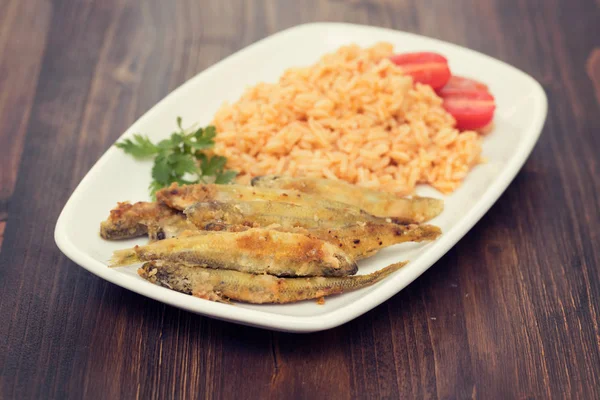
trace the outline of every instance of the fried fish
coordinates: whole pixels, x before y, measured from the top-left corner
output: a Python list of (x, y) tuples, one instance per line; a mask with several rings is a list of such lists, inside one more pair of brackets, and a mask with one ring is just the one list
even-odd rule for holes
[(437, 226), (431, 225), (405, 225), (373, 223), (368, 222), (364, 224), (358, 224), (346, 226), (336, 229), (317, 229), (308, 231), (311, 235), (334, 244), (355, 260), (359, 260), (373, 255), (384, 248), (397, 244), (408, 242), (422, 242), (435, 240), (441, 234), (441, 230)]
[(443, 210), (443, 201), (438, 199), (414, 196), (410, 198), (400, 197), (394, 194), (377, 191), (350, 184), (344, 181), (310, 178), (270, 175), (253, 178), (251, 183), (254, 187), (267, 189), (277, 189), (298, 191), (313, 196), (320, 196), (336, 202), (346, 203), (363, 210), (375, 216), (392, 218), (399, 223), (419, 223), (427, 221), (440, 214)]
[(268, 274), (280, 276), (341, 276), (355, 274), (358, 268), (355, 262), (347, 255), (334, 245), (313, 237), (301, 234), (262, 229), (250, 229), (242, 232), (208, 232), (196, 235), (192, 234), (177, 238), (167, 239), (144, 246), (137, 246), (131, 249), (115, 251), (111, 263), (112, 267), (128, 265), (138, 262), (160, 260), (172, 263), (180, 263), (259, 274)]
[(379, 223), (386, 223), (385, 219), (375, 217), (363, 212), (351, 212), (337, 208), (319, 207), (282, 202), (270, 201), (253, 201), (234, 200), (226, 202), (212, 201), (195, 203), (185, 209), (184, 214), (198, 227), (202, 228), (203, 222), (219, 222), (228, 225), (239, 225), (251, 227), (265, 227), (275, 224), (288, 232), (291, 229), (300, 227), (310, 229), (337, 228), (351, 224), (363, 224), (368, 222)]
[(371, 217), (375, 220), (356, 220), (353, 216), (349, 217), (335, 211), (320, 209), (321, 213), (313, 209), (285, 203), (249, 201), (245, 202), (219, 203), (221, 202), (197, 203), (189, 207), (184, 211), (189, 221), (202, 230), (225, 231), (242, 231), (251, 227), (261, 227), (286, 232), (304, 233), (333, 244), (356, 260), (367, 257), (388, 246), (411, 241), (418, 242), (434, 240), (442, 233), (438, 227), (430, 225), (402, 225), (387, 223), (384, 219)]
[(147, 234), (152, 240), (158, 240), (176, 236), (185, 230), (196, 228), (188, 222), (182, 213), (164, 205), (153, 202), (138, 202), (133, 204), (126, 202), (120, 202), (110, 213), (109, 218), (101, 223), (100, 232), (101, 237), (112, 240), (127, 239), (145, 235)]
[(274, 303), (288, 303), (311, 299), (321, 298), (325, 296), (344, 293), (366, 287), (380, 281), (402, 267), (406, 262), (393, 264), (371, 274), (365, 275), (338, 277), (280, 278), (270, 275), (256, 275), (238, 271), (206, 268), (174, 263), (157, 261), (145, 263), (137, 272), (141, 277), (161, 286), (201, 298), (216, 301), (236, 300), (255, 304)]
[(360, 214), (361, 210), (354, 206), (325, 198), (306, 194), (298, 191), (256, 187), (232, 184), (228, 185), (210, 184), (196, 184), (180, 186), (174, 182), (170, 187), (159, 190), (156, 194), (157, 201), (175, 209), (183, 211), (188, 207), (198, 202), (202, 202), (217, 201), (221, 202), (242, 201), (264, 201), (283, 202), (315, 208), (324, 208), (345, 210), (350, 213)]

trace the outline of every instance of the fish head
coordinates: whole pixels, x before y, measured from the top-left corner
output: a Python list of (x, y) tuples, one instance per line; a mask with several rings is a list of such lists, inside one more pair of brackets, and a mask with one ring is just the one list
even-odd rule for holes
[(252, 186), (260, 186), (267, 187), (271, 186), (272, 182), (273, 182), (281, 178), (281, 176), (277, 175), (262, 175), (264, 176), (259, 176), (252, 178), (251, 183)]

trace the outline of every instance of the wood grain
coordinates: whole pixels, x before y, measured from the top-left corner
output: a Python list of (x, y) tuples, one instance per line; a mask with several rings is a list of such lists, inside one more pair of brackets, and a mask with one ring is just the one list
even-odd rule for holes
[[(296, 2), (281, 0), (132, 1), (122, 0), (9, 0), (0, 3), (0, 243), (0, 340), (0, 398), (341, 398), (428, 398), (432, 399), (497, 398), (600, 399), (600, 254), (595, 246), (600, 238), (600, 173), (597, 155), (600, 105), (598, 65), (600, 12), (597, 0), (507, 0), (457, 1), (315, 0)], [(414, 283), (382, 305), (343, 326), (325, 332), (297, 335), (243, 327), (194, 315), (135, 294), (97, 278), (66, 259), (55, 246), (52, 233), (57, 216), (74, 188), (94, 162), (134, 120), (181, 83), (219, 60), (261, 38), (294, 25), (314, 21), (340, 21), (369, 24), (420, 33), (479, 50), (521, 68), (541, 82), (549, 97), (549, 116), (540, 141), (517, 178), (482, 220), (445, 256)]]
[[(37, 0), (26, 1), (14, 0), (5, 0), (0, 5), (0, 125), (2, 131), (0, 138), (0, 232), (7, 218), (9, 200), (12, 194), (17, 177), (17, 172), (26, 131), (26, 127), (34, 96), (38, 73), (41, 66), (40, 62), (44, 49), (46, 34), (49, 24), (51, 8), (47, 1)], [(0, 247), (2, 243), (2, 237), (0, 233)]]
[(3, 240), (5, 228), (6, 226), (6, 222), (4, 221), (0, 221), (0, 249)]
[(594, 86), (597, 101), (600, 106), (600, 47), (596, 47), (591, 52), (586, 64), (586, 71), (590, 79)]

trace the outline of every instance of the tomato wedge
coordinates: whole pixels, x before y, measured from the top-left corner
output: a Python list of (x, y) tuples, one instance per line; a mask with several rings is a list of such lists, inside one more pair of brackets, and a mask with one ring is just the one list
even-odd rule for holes
[(472, 92), (489, 92), (488, 86), (480, 82), (468, 78), (457, 76), (452, 76), (449, 80), (445, 86), (438, 90), (438, 96), (443, 97), (446, 95), (459, 93)]
[(457, 128), (461, 130), (481, 130), (490, 124), (493, 119), (496, 105), (495, 100), (489, 91), (487, 85), (472, 79), (458, 76), (452, 76), (444, 87), (437, 90), (438, 95), (444, 100), (443, 106), (455, 119), (457, 124)]
[(434, 90), (442, 88), (449, 81), (451, 74), (447, 59), (443, 56), (439, 54), (430, 52), (418, 52), (416, 53), (409, 53), (397, 54), (390, 57), (390, 60), (400, 67), (404, 73), (411, 76), (415, 82), (426, 84), (431, 86)]
[(477, 130), (485, 127), (492, 121), (496, 107), (494, 98), (488, 91), (463, 91), (443, 95), (442, 98), (444, 99), (443, 106), (455, 119), (459, 130)]

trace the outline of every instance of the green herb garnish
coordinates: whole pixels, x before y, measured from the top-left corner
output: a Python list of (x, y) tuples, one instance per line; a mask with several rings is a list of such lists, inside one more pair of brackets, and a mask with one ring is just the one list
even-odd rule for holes
[(181, 117), (177, 117), (177, 125), (179, 130), (171, 134), (170, 139), (165, 139), (155, 144), (146, 136), (135, 134), (132, 139), (126, 139), (116, 144), (118, 148), (138, 159), (154, 158), (154, 164), (152, 170), (152, 181), (149, 187), (150, 192), (153, 197), (157, 191), (175, 182), (182, 184), (209, 183), (225, 184), (230, 182), (237, 176), (237, 172), (225, 169), (227, 158), (216, 155), (210, 156), (202, 151), (213, 147), (216, 130), (214, 126), (209, 126), (188, 132), (183, 129)]

